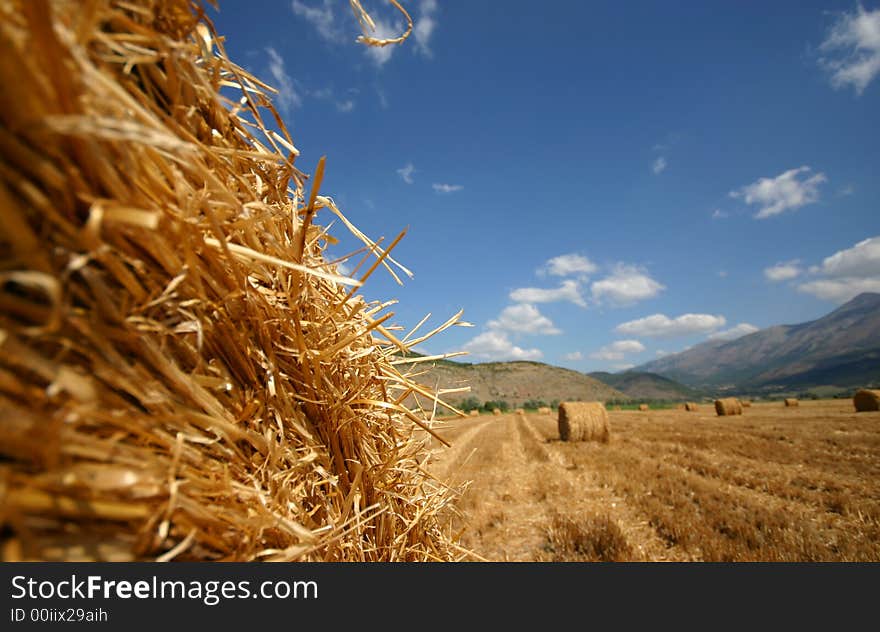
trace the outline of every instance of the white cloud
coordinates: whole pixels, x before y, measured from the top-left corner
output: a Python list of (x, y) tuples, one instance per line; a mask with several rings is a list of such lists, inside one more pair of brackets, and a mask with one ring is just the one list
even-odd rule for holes
[(636, 340), (619, 340), (603, 347), (597, 351), (590, 354), (590, 358), (599, 360), (616, 361), (623, 360), (626, 354), (639, 353), (645, 351), (645, 346), (640, 342)]
[(821, 265), (809, 268), (812, 274), (826, 277), (804, 283), (797, 288), (802, 292), (808, 293), (822, 299), (837, 302), (844, 302), (863, 292), (880, 292), (880, 236), (876, 236), (857, 243), (852, 247), (838, 252), (824, 259)]
[(820, 269), (821, 273), (835, 278), (856, 277), (880, 277), (880, 235), (860, 241), (852, 247), (838, 252), (824, 259)]
[(854, 185), (849, 184), (840, 188), (838, 192), (838, 196), (844, 197), (851, 196), (855, 194), (855, 189)]
[(726, 324), (726, 320), (723, 316), (706, 314), (693, 314), (689, 313), (675, 318), (670, 318), (663, 314), (656, 314), (620, 324), (615, 329), (618, 333), (637, 336), (660, 338), (678, 337), (713, 332)]
[(420, 16), (415, 20), (412, 34), (415, 42), (416, 51), (417, 51), (430, 58), (433, 54), (430, 48), (430, 39), (437, 25), (437, 21), (435, 16), (438, 6), (436, 0), (422, 0), (419, 6)]
[(635, 365), (631, 363), (619, 363), (612, 365), (612, 368), (618, 371), (625, 371), (634, 368)]
[(379, 87), (376, 87), (376, 91), (379, 102), (382, 109), (388, 109), (390, 105), (387, 95), (383, 89)]
[[(350, 98), (340, 101), (336, 99), (333, 89), (329, 88), (323, 88), (319, 89), (313, 90), (307, 92), (307, 96), (320, 100), (332, 102), (338, 111), (345, 113), (353, 111), (356, 105), (354, 100)], [(355, 89), (349, 89), (348, 93), (353, 93), (357, 94), (359, 91)]]
[(656, 357), (660, 358), (672, 354), (672, 352), (670, 352), (663, 350), (656, 350), (655, 353)]
[(782, 262), (770, 267), (764, 269), (764, 276), (771, 281), (776, 282), (788, 280), (798, 277), (803, 271), (800, 266), (800, 260), (794, 260), (787, 262)]
[(646, 274), (643, 270), (633, 265), (617, 264), (610, 275), (603, 279), (592, 283), (591, 288), (592, 296), (597, 302), (607, 300), (613, 304), (622, 306), (629, 305), (641, 300), (654, 297), (666, 288)]
[(822, 57), (819, 61), (831, 74), (831, 85), (837, 89), (852, 85), (858, 95), (862, 94), (867, 85), (880, 73), (880, 9), (866, 11), (860, 5), (854, 13), (843, 13), (837, 20), (820, 46), (821, 52), (837, 54), (837, 57)]
[(730, 341), (755, 332), (759, 330), (759, 328), (748, 323), (741, 323), (732, 328), (714, 333), (707, 336), (707, 340), (717, 340)]
[(717, 208), (713, 210), (712, 215), (711, 214), (712, 219), (723, 219), (729, 217), (729, 213)]
[(556, 276), (587, 275), (591, 274), (599, 268), (586, 257), (572, 253), (550, 258), (538, 271), (538, 275), (541, 276), (548, 274)]
[(805, 174), (812, 169), (808, 166), (803, 166), (798, 168), (789, 170), (773, 178), (761, 178), (755, 182), (730, 192), (730, 196), (734, 198), (742, 197), (748, 205), (758, 205), (760, 209), (754, 217), (758, 219), (763, 219), (819, 201), (819, 185), (827, 181), (826, 176), (821, 172), (804, 179), (798, 179), (798, 175)]
[(655, 175), (662, 173), (667, 167), (667, 162), (666, 157), (660, 156), (653, 162), (652, 166), (652, 170)]
[(574, 352), (568, 353), (563, 356), (563, 360), (574, 361), (578, 361), (583, 359), (583, 355), (579, 350)]
[(323, 39), (331, 43), (336, 43), (344, 41), (345, 37), (338, 25), (337, 25), (332, 7), (334, 3), (330, 0), (323, 0), (319, 6), (311, 6), (299, 0), (293, 0), (292, 7), (294, 14), (308, 21)]
[(488, 329), (528, 334), (553, 335), (563, 333), (555, 327), (550, 319), (545, 316), (533, 305), (526, 303), (522, 303), (506, 307), (496, 320), (492, 320), (487, 323)]
[(437, 183), (433, 183), (432, 188), (437, 192), (446, 194), (455, 192), (463, 190), (463, 185), (453, 184)]
[(540, 288), (519, 288), (512, 291), (509, 296), (511, 300), (522, 303), (543, 303), (568, 301), (573, 303), (582, 307), (586, 307), (586, 303), (581, 294), (578, 282), (574, 280), (564, 280), (559, 288), (552, 289)]
[(265, 50), (269, 57), (269, 70), (278, 91), (277, 97), (280, 108), (283, 112), (288, 113), (294, 108), (302, 105), (302, 99), (297, 93), (294, 87), (293, 81), (286, 71), (284, 60), (280, 54), (272, 47), (266, 47)]
[(414, 180), (412, 176), (416, 169), (412, 163), (408, 163), (403, 167), (396, 170), (405, 183), (409, 184), (413, 184)]
[(811, 294), (821, 299), (839, 303), (843, 303), (864, 292), (880, 293), (880, 278), (846, 278), (842, 279), (822, 280), (808, 282), (798, 286), (800, 291)]
[(488, 331), (480, 334), (462, 346), (463, 350), (480, 359), (497, 361), (506, 360), (536, 360), (541, 358), (543, 354), (538, 348), (524, 349), (515, 345), (510, 341), (505, 333), (498, 331)]
[(720, 278), (727, 278), (728, 276), (728, 272), (725, 270), (720, 270), (719, 272), (718, 270), (717, 276)]

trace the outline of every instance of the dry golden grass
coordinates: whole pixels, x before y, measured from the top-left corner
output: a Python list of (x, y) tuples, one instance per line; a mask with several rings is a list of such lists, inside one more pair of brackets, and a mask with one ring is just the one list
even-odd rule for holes
[[(616, 440), (608, 445), (559, 442), (555, 421), (542, 416), (527, 416), (518, 421), (509, 415), (468, 439), (471, 460), (457, 465), (457, 475), (474, 481), (462, 499), (462, 516), (457, 525), (470, 549), (487, 559), (574, 561), (602, 557), (585, 552), (594, 540), (600, 549), (620, 551), (617, 560), (706, 560), (706, 561), (880, 561), (880, 412), (855, 413), (850, 400), (801, 401), (797, 416), (780, 411), (779, 403), (753, 404), (747, 416), (718, 417), (711, 412), (651, 411), (648, 414), (610, 413)], [(613, 527), (604, 529), (595, 525), (605, 517), (619, 529), (628, 543), (601, 548), (598, 543), (610, 541)]]
[(593, 561), (604, 562), (625, 561), (631, 559), (633, 555), (632, 546), (618, 524), (607, 515), (572, 516), (556, 514), (547, 529), (547, 540), (544, 546), (545, 556), (538, 556), (541, 561)]

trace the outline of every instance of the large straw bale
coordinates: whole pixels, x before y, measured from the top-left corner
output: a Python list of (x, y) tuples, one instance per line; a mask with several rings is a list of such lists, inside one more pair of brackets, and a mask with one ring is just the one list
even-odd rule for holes
[[(295, 166), (298, 151), (270, 100), (272, 89), (229, 60), (199, 1), (186, 0), (136, 1), (0, 0), (0, 343), (0, 525), (5, 549), (27, 559), (395, 561), (450, 560), (460, 553), (441, 525), (453, 492), (424, 473), (434, 421), (398, 404), (411, 394), (436, 402), (436, 395), (391, 359), (428, 337), (408, 335), (404, 344), (385, 327), (387, 303), (369, 302), (356, 292), (374, 269), (410, 274), (388, 255), (397, 241), (381, 247), (358, 231), (320, 189), (324, 159), (309, 178)], [(344, 224), (366, 247), (359, 280), (341, 276), (324, 251), (335, 240), (315, 221), (323, 217)], [(435, 331), (457, 323), (455, 316)]]
[(540, 414), (551, 414), (552, 412), (550, 408), (548, 407), (540, 407), (537, 412)]
[(751, 407), (752, 403), (750, 400), (741, 400), (741, 404), (744, 408), (749, 407)]
[(600, 402), (564, 402), (559, 405), (558, 414), (558, 428), (561, 441), (595, 441), (607, 443), (610, 437), (608, 415), (604, 405)]
[(686, 402), (685, 406), (685, 410), (689, 412), (695, 412), (699, 411), (699, 407), (697, 403), (693, 402)]
[(643, 404), (640, 404), (638, 408), (640, 412), (641, 411), (647, 411), (650, 409), (649, 408), (648, 404)]
[(880, 410), (880, 390), (860, 389), (854, 394), (853, 401), (856, 412), (876, 411)]
[(475, 417), (480, 415), (479, 410), (473, 409), (475, 410), (471, 410), (469, 413), (470, 416)]
[(499, 414), (500, 416), (502, 411), (498, 408), (494, 408), (492, 411), (492, 414), (498, 416)]
[(739, 399), (732, 397), (727, 398), (716, 399), (714, 403), (715, 409), (718, 416), (741, 415), (743, 414), (743, 410), (742, 405)]
[(795, 398), (785, 398), (784, 401), (784, 406), (787, 407), (798, 407), (799, 405), (799, 400)]

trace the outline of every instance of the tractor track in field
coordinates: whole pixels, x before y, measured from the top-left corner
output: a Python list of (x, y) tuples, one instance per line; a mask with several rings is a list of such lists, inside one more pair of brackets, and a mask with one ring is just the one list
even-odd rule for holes
[(438, 478), (447, 478), (452, 485), (470, 479), (471, 485), (462, 499), (465, 546), (482, 557), (494, 561), (535, 561), (546, 559), (549, 529), (555, 516), (564, 516), (576, 520), (588, 516), (607, 516), (617, 524), (631, 548), (633, 559), (657, 561), (693, 559), (684, 553), (668, 546), (646, 520), (610, 488), (600, 484), (595, 473), (581, 465), (574, 464), (562, 451), (563, 444), (555, 440), (555, 424), (551, 417), (541, 418), (543, 432), (524, 414), (494, 417), (463, 430), (453, 439), (453, 447), (441, 453), (433, 469)]
[(574, 515), (592, 514), (599, 515), (605, 514), (618, 525), (639, 559), (649, 561), (683, 561), (693, 559), (689, 554), (674, 547), (670, 548), (645, 517), (627, 503), (625, 498), (614, 493), (613, 489), (601, 484), (594, 472), (581, 466), (577, 466), (559, 450), (564, 444), (556, 438), (555, 422), (550, 429), (545, 422), (545, 433), (540, 432), (528, 418), (523, 416), (521, 421), (524, 428), (534, 440), (544, 444), (551, 460), (556, 466), (556, 475), (571, 479), (574, 487), (573, 497), (569, 502), (575, 505), (567, 510)]

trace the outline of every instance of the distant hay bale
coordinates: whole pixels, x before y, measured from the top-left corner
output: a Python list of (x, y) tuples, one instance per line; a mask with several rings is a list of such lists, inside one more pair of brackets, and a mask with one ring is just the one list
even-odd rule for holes
[(794, 398), (786, 398), (784, 401), (784, 406), (787, 407), (798, 407), (799, 403), (798, 399)]
[(743, 411), (742, 405), (739, 399), (731, 397), (727, 398), (716, 399), (714, 403), (716, 412), (718, 416), (742, 415)]
[(687, 408), (687, 404), (683, 403), (681, 403), (676, 405), (676, 410), (686, 410)]
[(853, 398), (854, 407), (857, 412), (861, 412), (876, 411), (880, 410), (880, 390), (860, 389), (855, 394)]
[(558, 414), (558, 427), (561, 440), (570, 442), (581, 441), (596, 441), (604, 443), (609, 442), (610, 434), (607, 411), (601, 402), (564, 402), (559, 405)]
[(498, 416), (496, 415), (501, 415), (501, 411), (499, 408), (495, 408), (492, 410), (492, 414)]
[(620, 411), (622, 410), (622, 406), (620, 405), (615, 405), (613, 408), (614, 411)]
[(520, 414), (524, 414), (525, 412), (523, 408), (516, 408), (515, 411), (515, 413)]
[(642, 411), (647, 411), (649, 410), (649, 406), (646, 404), (640, 404), (639, 406), (639, 410)]
[(469, 415), (473, 417), (479, 416), (479, 410), (478, 410), (475, 409), (470, 411)]
[(697, 403), (693, 402), (688, 402), (684, 405), (684, 409), (689, 412), (697, 412), (699, 409)]
[(750, 400), (741, 400), (741, 404), (744, 408), (747, 407), (751, 407), (752, 403)]
[(539, 414), (551, 414), (551, 409), (548, 407), (541, 407), (537, 410)]

